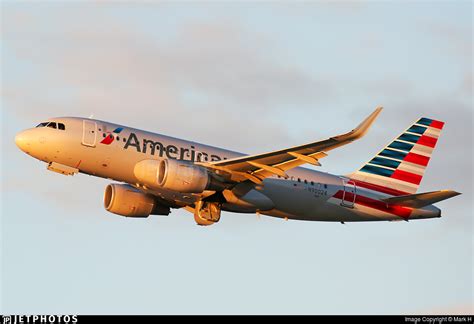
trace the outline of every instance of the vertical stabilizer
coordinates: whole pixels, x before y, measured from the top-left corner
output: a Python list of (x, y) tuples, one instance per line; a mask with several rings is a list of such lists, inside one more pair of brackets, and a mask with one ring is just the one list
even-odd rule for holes
[(423, 117), (407, 129), (361, 168), (349, 176), (358, 182), (362, 185), (392, 189), (388, 191), (394, 195), (399, 195), (412, 194), (416, 193), (440, 135), (444, 122), (439, 121)]

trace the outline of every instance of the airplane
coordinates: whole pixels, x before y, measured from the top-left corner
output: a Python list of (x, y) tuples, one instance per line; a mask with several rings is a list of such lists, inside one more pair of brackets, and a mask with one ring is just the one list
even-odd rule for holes
[(445, 190), (416, 193), (445, 122), (424, 117), (420, 118), (355, 172), (345, 175), (335, 175), (300, 167), (305, 164), (321, 166), (320, 160), (327, 156), (329, 151), (350, 143), (364, 136), (383, 109), (379, 107), (354, 129), (349, 132), (323, 140), (261, 154), (249, 155), (141, 130), (95, 119), (74, 117), (52, 118), (32, 128), (19, 132), (15, 138), (16, 145), (27, 154), (47, 164), (47, 170), (66, 175), (81, 173), (117, 181), (106, 186), (103, 200), (105, 209), (109, 212), (126, 217), (146, 218), (151, 215), (169, 215), (172, 209), (182, 208), (192, 213), (197, 224), (204, 226), (215, 224), (220, 220), (221, 211), (240, 213), (253, 213), (290, 220), (340, 222), (379, 221), (405, 221), (441, 217), (441, 210), (432, 204), (459, 195), (457, 191)]

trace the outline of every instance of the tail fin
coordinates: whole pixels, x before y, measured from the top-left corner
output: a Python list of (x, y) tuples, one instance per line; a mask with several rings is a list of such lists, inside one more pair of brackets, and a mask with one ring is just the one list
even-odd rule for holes
[(384, 191), (398, 195), (415, 194), (421, 181), (444, 124), (444, 122), (422, 117), (393, 141), (368, 162), (359, 170), (350, 175), (351, 179), (367, 184), (374, 185), (369, 187), (389, 188), (394, 190)]

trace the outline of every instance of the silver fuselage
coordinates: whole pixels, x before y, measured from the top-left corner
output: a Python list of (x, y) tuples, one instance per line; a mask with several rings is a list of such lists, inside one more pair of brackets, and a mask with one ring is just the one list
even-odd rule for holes
[[(243, 154), (223, 149), (98, 120), (70, 117), (48, 119), (66, 125), (66, 129), (62, 130), (45, 127), (27, 129), (16, 136), (16, 144), (25, 152), (35, 158), (48, 163), (54, 162), (74, 168), (83, 173), (130, 184), (168, 201), (173, 202), (178, 206), (191, 205), (200, 198), (200, 194), (190, 194), (158, 189), (144, 189), (133, 173), (135, 165), (144, 159), (179, 159), (191, 161), (212, 161), (237, 157)], [(342, 222), (357, 221), (404, 220), (399, 216), (393, 213), (380, 203), (380, 199), (393, 196), (387, 193), (347, 184), (348, 178), (303, 168), (296, 168), (287, 172), (290, 178), (286, 179), (275, 176), (266, 178), (258, 189), (275, 203), (273, 209), (260, 212), (261, 214), (290, 219), (318, 221), (333, 221)], [(410, 219), (432, 218), (440, 216), (440, 210), (432, 205), (411, 211)], [(236, 207), (227, 204), (223, 209), (236, 212), (246, 212)], [(113, 140), (107, 140), (103, 143), (107, 136), (113, 136)], [(121, 128), (119, 133), (112, 132)]]

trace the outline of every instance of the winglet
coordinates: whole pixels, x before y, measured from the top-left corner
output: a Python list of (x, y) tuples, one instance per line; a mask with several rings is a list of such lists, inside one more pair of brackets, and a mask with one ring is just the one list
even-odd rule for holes
[(346, 141), (352, 141), (360, 138), (365, 135), (380, 113), (383, 109), (383, 107), (379, 106), (363, 121), (354, 129), (351, 131), (345, 134), (334, 137), (332, 138), (339, 141), (343, 140)]

